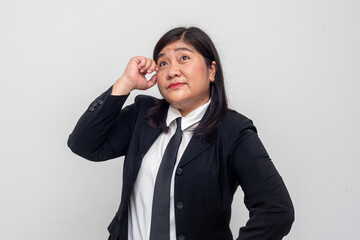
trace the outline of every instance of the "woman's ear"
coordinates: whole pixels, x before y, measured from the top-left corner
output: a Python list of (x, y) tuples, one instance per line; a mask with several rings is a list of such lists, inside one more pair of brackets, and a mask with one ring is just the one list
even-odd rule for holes
[(209, 67), (209, 76), (210, 82), (214, 82), (215, 81), (216, 69), (217, 71), (216, 62), (214, 61), (212, 61), (210, 66)]

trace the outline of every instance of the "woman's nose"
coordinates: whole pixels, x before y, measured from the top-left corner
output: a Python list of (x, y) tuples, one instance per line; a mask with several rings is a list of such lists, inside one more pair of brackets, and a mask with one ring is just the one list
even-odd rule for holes
[(180, 76), (181, 74), (181, 72), (178, 64), (171, 64), (168, 69), (167, 76), (168, 79), (172, 79)]

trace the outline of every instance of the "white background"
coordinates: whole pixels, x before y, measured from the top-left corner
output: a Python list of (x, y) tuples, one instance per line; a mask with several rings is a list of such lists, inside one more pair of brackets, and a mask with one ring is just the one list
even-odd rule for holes
[[(253, 120), (258, 129), (260, 137), (285, 181), (295, 206), (296, 220), (287, 240), (319, 240), (358, 239), (360, 222), (360, 190), (359, 185), (360, 137), (360, 2), (355, 0), (284, 0), (212, 1), (206, 0), (156, 1), (32, 0), (0, 0), (0, 161), (0, 239), (9, 240), (92, 240), (107, 239), (107, 227), (116, 211), (120, 200), (122, 172), (122, 158), (100, 163), (89, 162), (73, 154), (66, 146), (66, 141), (77, 120), (94, 98), (110, 87), (122, 73), (129, 59), (136, 54), (151, 57), (154, 45), (167, 30), (181, 25), (201, 27), (211, 36), (221, 56), (226, 79), (230, 106)], [(236, 239), (239, 227), (246, 223), (248, 213), (242, 203), (242, 193), (239, 188), (234, 200), (231, 228)], [(155, 86), (145, 94), (160, 96)], [(133, 92), (129, 99), (129, 104), (139, 92)]]

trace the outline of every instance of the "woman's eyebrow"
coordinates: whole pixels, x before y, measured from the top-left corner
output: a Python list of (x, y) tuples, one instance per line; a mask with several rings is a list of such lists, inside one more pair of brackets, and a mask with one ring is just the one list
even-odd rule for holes
[[(175, 47), (174, 52), (179, 51), (188, 51), (194, 53), (194, 51), (186, 47), (178, 47), (180, 48), (176, 48)], [(164, 56), (165, 54), (166, 53), (162, 52), (158, 55), (157, 59), (158, 59)]]

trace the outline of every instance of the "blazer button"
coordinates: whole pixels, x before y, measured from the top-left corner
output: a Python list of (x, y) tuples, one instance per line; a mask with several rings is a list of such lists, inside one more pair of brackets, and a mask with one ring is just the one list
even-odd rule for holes
[(178, 167), (176, 171), (177, 175), (181, 175), (183, 172), (182, 168), (179, 167), (179, 169)]
[(185, 240), (185, 236), (184, 235), (180, 235), (180, 237), (179, 235), (177, 239), (180, 240)]
[(94, 107), (90, 107), (89, 110), (91, 112), (92, 112), (96, 109)]
[(177, 202), (176, 204), (176, 208), (179, 209), (183, 209), (183, 203), (181, 202)]
[(93, 107), (96, 107), (97, 105), (96, 101), (93, 105)]
[(99, 99), (97, 102), (99, 103), (97, 104), (101, 104), (99, 105), (103, 104), (103, 100)]

